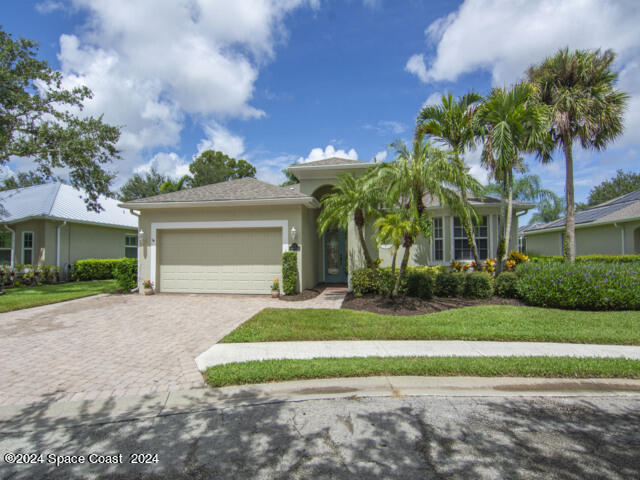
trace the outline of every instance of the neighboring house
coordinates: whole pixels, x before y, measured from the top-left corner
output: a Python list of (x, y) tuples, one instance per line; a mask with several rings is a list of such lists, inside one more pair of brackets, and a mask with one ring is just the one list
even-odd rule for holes
[[(576, 255), (601, 254), (640, 254), (640, 189), (590, 208), (575, 213)], [(532, 226), (524, 232), (527, 253), (539, 255), (562, 255), (564, 238), (565, 217), (545, 224)]]
[(58, 266), (63, 273), (69, 272), (71, 263), (77, 260), (87, 258), (117, 258), (137, 256), (137, 218), (127, 210), (119, 207), (117, 200), (100, 197), (99, 201), (104, 210), (99, 213), (87, 210), (80, 191), (62, 183), (51, 183), (0, 192), (0, 264), (32, 264)]
[(535, 229), (539, 224), (533, 225), (525, 225), (518, 228), (517, 235), (517, 241), (518, 251), (522, 253), (527, 253), (527, 244), (526, 233), (531, 230)]
[[(330, 192), (340, 173), (359, 175), (375, 164), (339, 158), (331, 158), (292, 166), (289, 170), (301, 181), (297, 185), (279, 187), (249, 177), (127, 202), (119, 205), (139, 212), (139, 280), (152, 280), (160, 292), (267, 293), (274, 278), (281, 278), (281, 253), (293, 249), (298, 251), (299, 289), (311, 288), (319, 283), (347, 283), (347, 271), (364, 265), (353, 221), (347, 231), (333, 230), (318, 237), (317, 222), (322, 196)], [(434, 217), (434, 240), (419, 240), (412, 252), (411, 264), (449, 264), (452, 259), (468, 260), (472, 258), (463, 229), (449, 211), (432, 202), (428, 206)], [(497, 246), (497, 238), (500, 201), (492, 197), (471, 200), (482, 220), (477, 239), (483, 258), (491, 257)], [(378, 253), (372, 238), (372, 226), (367, 227), (367, 237), (371, 239), (371, 251), (387, 264), (390, 260), (390, 249), (382, 247)], [(517, 225), (516, 213), (535, 206), (516, 202), (514, 206), (513, 234), (510, 248), (515, 248)]]

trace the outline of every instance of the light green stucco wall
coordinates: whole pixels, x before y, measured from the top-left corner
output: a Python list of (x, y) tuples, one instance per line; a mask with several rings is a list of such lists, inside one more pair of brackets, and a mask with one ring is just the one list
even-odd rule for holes
[[(632, 254), (640, 252), (640, 245), (636, 245), (634, 241), (634, 232), (640, 225), (640, 221), (614, 224), (599, 225), (576, 228), (576, 255), (600, 254), (607, 255)], [(562, 255), (562, 248), (561, 243), (562, 231), (552, 232), (526, 236), (527, 253), (539, 255)], [(624, 253), (623, 250), (623, 235), (624, 237)]]
[(302, 257), (302, 273), (301, 271), (302, 282), (301, 289), (311, 288), (320, 282), (318, 266), (318, 257), (321, 257), (321, 249), (319, 240), (316, 229), (316, 222), (318, 210), (312, 209), (302, 208), (302, 234), (297, 241), (301, 245), (301, 250), (299, 253)]

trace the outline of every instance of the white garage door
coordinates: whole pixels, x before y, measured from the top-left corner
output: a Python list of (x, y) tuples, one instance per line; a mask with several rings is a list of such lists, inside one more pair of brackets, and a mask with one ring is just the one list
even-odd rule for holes
[(173, 230), (160, 231), (158, 239), (159, 261), (159, 290), (163, 292), (206, 293), (240, 293), (269, 294), (273, 279), (281, 277), (282, 232), (280, 228), (256, 228), (252, 229)]

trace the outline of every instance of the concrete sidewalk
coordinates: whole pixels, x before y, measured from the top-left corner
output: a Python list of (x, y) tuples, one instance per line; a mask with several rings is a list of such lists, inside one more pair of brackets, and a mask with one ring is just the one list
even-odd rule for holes
[(360, 357), (437, 356), (470, 356), (474, 357), (497, 356), (539, 356), (562, 357), (560, 356), (640, 359), (640, 346), (600, 345), (560, 343), (526, 342), (453, 341), (305, 341), (303, 342), (269, 342), (217, 344), (198, 356), (195, 360), (199, 370), (204, 371), (207, 367), (230, 363), (263, 360)]

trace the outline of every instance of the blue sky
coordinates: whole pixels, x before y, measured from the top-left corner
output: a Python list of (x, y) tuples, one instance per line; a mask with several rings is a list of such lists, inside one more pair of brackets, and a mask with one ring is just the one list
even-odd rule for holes
[[(291, 163), (333, 155), (369, 160), (394, 158), (387, 146), (398, 137), (409, 141), (417, 112), (425, 102), (435, 102), (444, 91), (459, 95), (471, 89), (486, 95), (492, 86), (508, 85), (520, 79), (525, 68), (566, 45), (572, 48), (612, 48), (619, 54), (616, 67), (621, 73), (619, 86), (632, 94), (625, 135), (605, 152), (586, 152), (576, 149), (576, 197), (583, 201), (591, 188), (621, 169), (637, 171), (640, 140), (640, 55), (639, 10), (634, 1), (581, 0), (551, 1), (476, 0), (431, 2), (378, 0), (186, 1), (135, 0), (43, 0), (14, 2), (3, 7), (2, 26), (7, 32), (40, 41), (40, 55), (65, 74), (65, 85), (87, 84), (96, 94), (84, 112), (104, 115), (108, 122), (122, 126), (121, 148), (123, 159), (111, 166), (118, 174), (117, 187), (135, 171), (144, 172), (153, 166), (174, 177), (185, 172), (194, 155), (210, 147), (253, 162), (262, 180), (281, 182), (280, 170)], [(541, 175), (546, 186), (563, 195), (564, 169), (561, 153), (553, 164), (543, 167), (530, 160), (531, 172)], [(486, 181), (477, 150), (467, 155), (474, 174)], [(9, 165), (13, 171), (29, 169), (29, 161), (15, 161)]]

